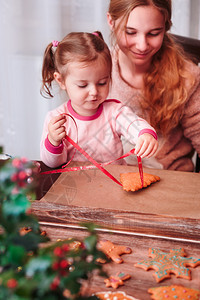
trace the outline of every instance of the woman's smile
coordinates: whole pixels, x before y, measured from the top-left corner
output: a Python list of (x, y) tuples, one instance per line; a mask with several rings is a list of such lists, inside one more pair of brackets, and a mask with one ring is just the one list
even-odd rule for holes
[(150, 51), (142, 52), (137, 52), (130, 49), (130, 51), (136, 58), (143, 59), (147, 57), (150, 53)]

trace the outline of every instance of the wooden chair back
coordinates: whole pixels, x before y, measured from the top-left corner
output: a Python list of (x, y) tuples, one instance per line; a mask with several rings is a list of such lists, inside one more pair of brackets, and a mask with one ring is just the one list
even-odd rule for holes
[[(193, 38), (185, 37), (177, 35), (173, 35), (173, 38), (174, 36), (176, 42), (181, 45), (186, 53), (187, 53), (194, 63), (199, 64), (200, 62), (200, 40), (195, 39)], [(200, 157), (197, 155), (196, 159), (195, 172), (199, 173), (200, 171)]]

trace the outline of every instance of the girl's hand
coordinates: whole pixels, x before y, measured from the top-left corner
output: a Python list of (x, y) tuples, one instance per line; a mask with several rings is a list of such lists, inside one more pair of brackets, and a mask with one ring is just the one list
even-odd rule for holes
[(156, 151), (158, 147), (158, 143), (156, 139), (150, 134), (146, 133), (145, 133), (140, 136), (139, 137), (136, 144), (135, 149), (135, 153), (136, 155), (141, 157), (142, 158), (146, 157), (147, 158), (151, 157)]
[(66, 116), (63, 114), (60, 115), (52, 118), (48, 125), (48, 129), (49, 133), (48, 134), (48, 138), (50, 143), (55, 146), (59, 146), (59, 145), (64, 137), (66, 136), (66, 130), (64, 124), (66, 121)]

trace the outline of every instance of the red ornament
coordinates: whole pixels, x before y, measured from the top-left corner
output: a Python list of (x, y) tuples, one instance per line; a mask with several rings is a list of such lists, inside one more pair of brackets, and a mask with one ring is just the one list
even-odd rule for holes
[(17, 283), (18, 284), (16, 279), (12, 278), (8, 280), (7, 283), (7, 287), (11, 289), (13, 289), (17, 287)]
[(17, 158), (16, 158), (14, 159), (13, 159), (12, 163), (13, 167), (18, 168), (20, 168), (21, 164), (21, 160)]
[(17, 173), (14, 173), (11, 177), (11, 181), (14, 182), (16, 182), (18, 178), (17, 175)]
[(50, 289), (53, 290), (57, 289), (60, 283), (60, 278), (59, 277), (55, 277), (53, 281), (50, 286)]
[(54, 250), (54, 254), (55, 256), (59, 256), (59, 257), (63, 255), (63, 251), (62, 251), (61, 247), (56, 247)]
[(52, 269), (54, 270), (58, 270), (59, 268), (59, 261), (58, 263), (57, 261), (52, 264)]
[(20, 180), (25, 180), (27, 177), (27, 175), (25, 171), (20, 171), (18, 174), (19, 181)]
[(62, 245), (62, 249), (64, 252), (68, 252), (70, 249), (70, 248), (68, 244), (64, 244)]
[(60, 261), (60, 268), (64, 269), (68, 267), (69, 265), (68, 261), (64, 259)]

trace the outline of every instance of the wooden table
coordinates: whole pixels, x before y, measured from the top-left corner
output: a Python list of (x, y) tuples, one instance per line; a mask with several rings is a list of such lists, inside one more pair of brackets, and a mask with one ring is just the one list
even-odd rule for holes
[[(81, 171), (49, 175), (41, 175), (40, 186), (38, 190), (38, 200), (32, 203), (32, 210), (38, 216), (42, 229), (46, 230), (52, 240), (70, 238), (68, 237), (83, 238), (87, 233), (84, 228), (80, 226), (80, 222), (94, 222), (103, 227), (98, 230), (100, 239), (107, 239), (116, 244), (122, 244), (132, 248), (132, 253), (123, 255), (124, 263), (118, 264), (112, 262), (104, 266), (110, 276), (120, 270), (131, 275), (131, 279), (125, 282), (124, 286), (118, 289), (141, 300), (151, 299), (147, 288), (175, 284), (182, 285), (200, 290), (200, 266), (192, 269), (192, 280), (181, 279), (174, 276), (158, 284), (153, 276), (154, 270), (145, 271), (134, 266), (135, 263), (148, 258), (148, 251), (149, 247), (160, 249), (167, 252), (171, 249), (184, 248), (188, 256), (200, 258), (200, 174), (174, 171), (168, 171), (149, 169), (144, 169), (144, 172), (159, 175), (161, 180), (147, 188), (137, 192), (126, 192), (119, 186), (98, 170)], [(120, 173), (131, 172), (138, 172), (137, 167), (112, 165), (106, 168), (119, 180)], [(96, 276), (87, 292), (89, 293), (112, 290), (112, 288), (106, 288), (101, 277)]]

